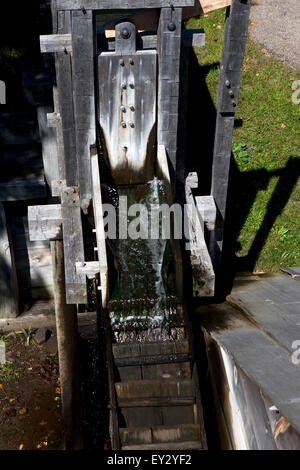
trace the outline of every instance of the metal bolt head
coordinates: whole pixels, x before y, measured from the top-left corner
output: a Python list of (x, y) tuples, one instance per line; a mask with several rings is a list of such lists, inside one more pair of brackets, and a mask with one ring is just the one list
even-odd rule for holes
[(126, 83), (122, 83), (121, 87), (122, 85), (122, 89), (126, 89), (127, 87)]
[(135, 111), (135, 107), (132, 105), (130, 105), (130, 109), (131, 111)]
[(130, 65), (134, 65), (134, 60), (131, 58), (129, 61)]
[(125, 106), (121, 106), (120, 108), (123, 113), (127, 112), (126, 111), (126, 110)]
[(123, 120), (121, 123), (122, 128), (126, 128), (126, 124)]
[(232, 98), (234, 95), (234, 94), (232, 90), (229, 90), (229, 94)]
[(125, 64), (124, 59), (120, 59), (119, 64), (122, 66), (126, 65)]
[(130, 88), (134, 89), (134, 83), (132, 82), (129, 83)]
[(176, 24), (172, 22), (171, 21), (168, 25), (168, 30), (171, 31), (175, 31), (176, 29)]
[(235, 101), (233, 99), (232, 102), (233, 107), (236, 107), (237, 106)]
[(125, 28), (121, 31), (121, 35), (123, 39), (129, 39), (131, 35), (131, 33), (129, 29)]
[(227, 80), (226, 79), (225, 84), (228, 88), (230, 86), (230, 82), (231, 81)]
[(133, 122), (132, 121), (128, 121), (130, 122), (128, 123), (131, 128), (134, 128), (135, 126)]

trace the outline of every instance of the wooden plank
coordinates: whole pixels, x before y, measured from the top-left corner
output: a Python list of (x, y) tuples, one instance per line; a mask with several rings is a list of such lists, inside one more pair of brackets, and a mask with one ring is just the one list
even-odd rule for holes
[(33, 199), (37, 199), (46, 197), (46, 189), (44, 180), (31, 180), (27, 179), (25, 180), (18, 180), (0, 183), (0, 201), (13, 201)]
[(157, 70), (157, 56), (156, 51), (139, 51), (135, 54), (119, 53), (109, 53), (105, 52), (99, 55), (98, 61), (99, 81), (100, 119), (100, 124), (112, 176), (116, 184), (136, 184), (145, 183), (154, 177), (154, 140), (156, 117), (156, 92)]
[(300, 299), (300, 283), (284, 275), (271, 275), (269, 276), (260, 278), (257, 282), (244, 281), (240, 279), (234, 287), (228, 298), (229, 302), (239, 307), (264, 331), (273, 337), (273, 339), (292, 353), (293, 351), (293, 342), (300, 337), (299, 315)]
[(214, 198), (217, 209), (217, 217), (215, 230), (212, 231), (210, 239), (210, 251), (212, 258), (215, 271), (221, 272), (222, 254), (226, 205), (231, 154), (232, 140), (232, 135), (234, 123), (234, 115), (237, 109), (238, 100), (244, 53), (246, 43), (251, 0), (239, 1), (241, 0), (232, 0), (232, 4), (229, 10), (225, 23), (224, 37), (218, 90), (216, 128), (213, 157), (212, 178), (211, 194)]
[(86, 278), (84, 274), (76, 272), (76, 262), (84, 262), (84, 250), (81, 217), (80, 201), (78, 189), (74, 187), (65, 187), (61, 193), (61, 204), (63, 231), (64, 253), (65, 267), (66, 289), (66, 296), (67, 304), (85, 304), (87, 301), (87, 295)]
[(76, 145), (77, 164), (80, 169), (78, 175), (80, 187), (80, 195), (81, 207), (85, 213), (88, 208), (92, 197), (90, 151), (90, 146), (95, 145), (96, 141), (96, 123), (94, 73), (94, 59), (96, 52), (96, 35), (93, 12), (76, 11), (72, 13), (72, 45), (73, 51), (72, 55), (73, 73), (72, 77), (75, 115)]
[(160, 15), (158, 33), (159, 76), (158, 81), (158, 115), (157, 136), (158, 144), (164, 145), (166, 149), (170, 166), (171, 181), (173, 194), (174, 194), (176, 169), (178, 117), (179, 87), (180, 59), (181, 33), (182, 9), (178, 8), (163, 8)]
[[(54, 89), (54, 111), (59, 113), (61, 118), (61, 128), (57, 126), (58, 155), (59, 167), (64, 166), (60, 173), (60, 179), (65, 179), (68, 186), (78, 185), (78, 174), (76, 150), (76, 141), (75, 122), (73, 96), (72, 65), (72, 58), (70, 53), (62, 52), (55, 53), (55, 63), (57, 90)], [(58, 28), (57, 32), (60, 34), (66, 33), (70, 33), (70, 26), (67, 20), (67, 12), (58, 12)]]
[(173, 355), (166, 355), (144, 356), (127, 358), (117, 359), (115, 360), (115, 364), (117, 367), (134, 366), (141, 366), (159, 364), (163, 364), (187, 362), (191, 359), (190, 355), (186, 354), (179, 354)]
[(200, 0), (201, 7), (203, 11), (203, 13), (207, 13), (215, 10), (224, 8), (231, 5), (231, 1), (233, 0)]
[(195, 199), (196, 205), (199, 212), (203, 220), (206, 227), (209, 231), (213, 230), (215, 226), (216, 216), (216, 208), (213, 197), (211, 196), (196, 196)]
[(119, 382), (115, 384), (118, 399), (139, 398), (143, 399), (144, 398), (189, 397), (194, 396), (194, 392), (193, 385), (191, 380), (164, 381), (156, 380), (142, 380), (138, 381)]
[[(185, 48), (194, 47), (200, 47), (205, 46), (205, 33), (203, 29), (190, 29), (188, 30), (182, 30), (182, 44)], [(158, 42), (157, 37), (156, 30), (151, 31), (138, 32), (136, 37), (138, 49), (157, 49)], [(108, 50), (115, 50), (115, 39), (108, 40)], [(112, 30), (109, 36), (110, 37), (114, 38), (115, 34), (115, 30)]]
[[(83, 9), (82, 0), (57, 0), (57, 10), (82, 10), (80, 9), (92, 10), (125, 9), (155, 8), (170, 7), (170, 0), (85, 0)], [(172, 0), (172, 6), (177, 7), (194, 6), (194, 0)]]
[(59, 173), (58, 158), (57, 149), (56, 132), (54, 128), (48, 127), (47, 115), (53, 111), (53, 106), (38, 106), (37, 109), (37, 116), (40, 135), (41, 139), (45, 178), (47, 182), (49, 187), (51, 188), (51, 181), (59, 179)]
[(50, 247), (48, 241), (38, 241), (30, 242), (29, 237), (28, 222), (27, 217), (20, 212), (12, 213), (10, 209), (7, 215), (8, 216), (12, 234), (12, 240), (15, 257), (16, 268), (20, 294), (20, 298), (23, 302), (30, 301), (37, 298), (51, 298), (53, 295), (52, 270)]
[[(299, 433), (300, 427), (300, 402), (299, 398), (300, 376), (299, 366), (293, 363), (291, 354), (271, 337), (246, 320), (240, 312), (226, 304), (220, 306), (214, 305), (201, 309), (201, 322), (205, 329), (218, 344), (232, 357), (234, 361), (246, 374), (278, 408), (284, 417), (291, 422)], [(295, 338), (300, 336), (296, 333)]]
[(42, 53), (46, 53), (65, 52), (72, 53), (72, 34), (53, 34), (51, 35), (40, 35), (40, 49)]
[(195, 396), (181, 397), (167, 397), (163, 397), (135, 398), (127, 399), (129, 398), (118, 398), (118, 404), (120, 408), (127, 408), (156, 407), (176, 407), (192, 405), (195, 403)]
[(122, 446), (129, 445), (175, 442), (198, 441), (200, 437), (199, 426), (192, 424), (185, 424), (181, 425), (169, 426), (164, 425), (160, 426), (140, 427), (120, 428), (120, 437)]
[(62, 239), (62, 212), (60, 204), (50, 204), (52, 205), (32, 206), (28, 206), (28, 220), (30, 240), (32, 241), (41, 240), (47, 240)]
[(214, 294), (215, 276), (211, 260), (206, 243), (204, 233), (204, 222), (196, 206), (192, 192), (192, 188), (198, 187), (198, 179), (196, 173), (190, 173), (187, 177), (185, 187), (186, 204), (187, 226), (189, 240), (188, 245), (190, 253), (193, 277), (193, 295), (197, 297), (200, 296), (213, 296)]
[(17, 317), (19, 313), (18, 286), (16, 274), (16, 270), (10, 232), (10, 229), (7, 225), (7, 220), (3, 204), (0, 203), (0, 281), (0, 318), (6, 318)]
[(91, 166), (92, 180), (93, 202), (94, 222), (95, 220), (98, 259), (100, 275), (100, 285), (101, 291), (102, 307), (106, 309), (109, 298), (108, 269), (107, 253), (106, 250), (105, 234), (103, 218), (103, 213), (101, 189), (100, 174), (98, 159), (98, 155), (95, 146), (91, 150)]
[[(122, 450), (132, 451), (133, 450), (139, 450), (139, 451), (143, 450), (147, 450), (151, 451), (156, 450), (162, 450), (166, 451), (175, 450), (202, 450), (201, 444), (199, 442), (195, 441), (184, 441), (186, 442), (181, 442), (155, 443), (151, 444), (131, 445), (127, 445), (122, 447)], [(158, 463), (158, 458), (157, 461)]]

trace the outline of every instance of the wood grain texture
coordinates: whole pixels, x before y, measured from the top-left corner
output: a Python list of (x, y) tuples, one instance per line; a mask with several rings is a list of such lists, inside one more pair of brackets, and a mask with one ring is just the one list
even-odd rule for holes
[(62, 239), (62, 213), (60, 204), (51, 204), (53, 205), (30, 206), (28, 208), (28, 217), (29, 235), (31, 241), (44, 240)]
[[(124, 9), (156, 8), (169, 7), (170, 5), (170, 0), (85, 0), (84, 5), (85, 10), (91, 10)], [(57, 0), (57, 10), (80, 10), (83, 8), (81, 0)], [(194, 0), (172, 0), (173, 7), (177, 7), (194, 6)]]
[(80, 202), (78, 189), (74, 187), (66, 187), (61, 193), (61, 202), (62, 218), (63, 232), (64, 252), (65, 268), (66, 290), (66, 298), (67, 304), (85, 304), (87, 301), (87, 295), (86, 278), (83, 273), (77, 273), (76, 268), (76, 262), (85, 262), (84, 255), (84, 251)]
[[(98, 61), (100, 113), (100, 125), (107, 152), (107, 157), (115, 184), (137, 184), (146, 182), (152, 179), (154, 171), (155, 138), (156, 104), (157, 56), (156, 51), (139, 51), (134, 55), (126, 54), (106, 53), (100, 54)], [(120, 65), (120, 60), (124, 61), (124, 66)]]
[(189, 245), (193, 277), (193, 295), (196, 297), (201, 296), (208, 297), (214, 295), (215, 279), (214, 271), (204, 235), (204, 221), (200, 213), (197, 208), (192, 191), (192, 189), (198, 186), (198, 178), (196, 173), (191, 173), (186, 177), (185, 190), (186, 204), (187, 226), (189, 241)]
[(210, 240), (210, 250), (215, 270), (219, 273), (222, 268), (222, 254), (224, 231), (224, 226), (227, 198), (228, 185), (232, 143), (232, 135), (234, 123), (234, 116), (237, 109), (244, 52), (246, 43), (250, 10), (251, 0), (246, 0), (242, 2), (239, 0), (232, 0), (232, 4), (227, 15), (225, 23), (223, 46), (218, 89), (216, 126), (213, 157), (212, 178), (211, 194), (214, 198), (217, 209), (216, 227), (212, 232)]
[[(180, 7), (173, 10), (170, 8), (162, 8), (160, 15), (159, 24), (157, 33), (158, 37), (159, 72), (158, 85), (158, 123), (157, 136), (158, 144), (163, 144), (166, 149), (171, 168), (170, 169), (172, 188), (174, 194), (176, 168), (177, 146), (178, 117), (179, 89), (180, 57), (182, 10)], [(171, 32), (167, 26), (172, 23), (176, 27)]]
[(95, 145), (96, 141), (96, 124), (94, 72), (94, 64), (96, 49), (95, 38), (96, 38), (93, 12), (74, 11), (72, 14), (72, 75), (75, 117), (76, 141), (76, 155), (78, 170), (78, 180), (80, 187), (80, 198), (81, 208), (86, 212), (92, 197), (91, 167), (90, 160), (90, 146)]

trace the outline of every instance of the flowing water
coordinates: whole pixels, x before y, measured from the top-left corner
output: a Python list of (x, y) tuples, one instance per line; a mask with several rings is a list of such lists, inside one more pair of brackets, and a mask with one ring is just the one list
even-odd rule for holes
[(127, 216), (128, 233), (132, 223), (136, 228), (136, 232), (140, 232), (141, 238), (133, 239), (129, 236), (125, 239), (112, 240), (108, 242), (114, 257), (114, 264), (117, 271), (117, 279), (112, 291), (111, 300), (109, 306), (112, 325), (115, 331), (125, 331), (147, 330), (156, 336), (161, 335), (163, 331), (171, 330), (178, 322), (177, 308), (178, 300), (176, 296), (174, 261), (170, 240), (162, 239), (161, 234), (162, 218), (159, 223), (160, 234), (158, 239), (151, 238), (151, 220), (150, 216), (152, 208), (167, 203), (166, 189), (164, 183), (156, 177), (146, 184), (133, 186), (117, 187), (118, 198), (126, 196), (128, 209), (134, 204), (142, 204), (145, 209)]

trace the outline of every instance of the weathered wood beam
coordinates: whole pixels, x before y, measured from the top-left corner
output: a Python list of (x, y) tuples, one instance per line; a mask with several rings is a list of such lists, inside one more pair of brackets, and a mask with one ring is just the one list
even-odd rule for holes
[(198, 187), (198, 179), (196, 173), (191, 173), (187, 176), (185, 185), (186, 205), (187, 226), (189, 237), (189, 246), (193, 278), (193, 293), (195, 297), (201, 296), (208, 297), (214, 295), (215, 276), (211, 260), (206, 243), (204, 235), (204, 222), (196, 206), (192, 192), (192, 189)]
[(178, 112), (179, 98), (180, 53), (181, 43), (181, 34), (182, 12), (182, 8), (163, 8), (160, 15), (158, 31), (159, 76), (158, 83), (158, 115), (157, 136), (158, 144), (164, 144), (171, 165), (170, 169), (173, 194), (175, 189), (175, 181), (177, 153)]
[[(195, 29), (191, 30), (182, 30), (182, 45), (185, 47), (200, 47), (205, 46), (205, 33), (203, 29)], [(157, 49), (158, 40), (157, 35), (154, 29), (151, 33), (147, 32), (142, 32), (137, 34), (137, 46), (144, 49)], [(112, 39), (108, 41), (108, 50), (115, 50), (115, 41), (116, 40)]]
[(10, 232), (7, 222), (3, 204), (0, 203), (0, 318), (12, 318), (17, 317), (19, 313), (18, 296), (18, 287), (15, 264)]
[(84, 250), (82, 229), (80, 201), (78, 188), (74, 187), (65, 187), (61, 193), (61, 207), (63, 231), (64, 252), (65, 266), (66, 292), (66, 298), (67, 304), (83, 304), (87, 303), (87, 293), (86, 278), (83, 273), (77, 273), (76, 268), (76, 262), (84, 262)]
[(170, 7), (170, 3), (175, 7), (180, 7), (193, 6), (196, 0), (172, 0), (172, 2), (169, 0), (84, 0), (84, 2), (81, 0), (57, 0), (57, 10), (86, 10), (121, 9), (130, 9), (157, 8)]
[(28, 206), (28, 217), (29, 235), (31, 241), (48, 240), (62, 240), (62, 212), (60, 204), (50, 204), (52, 205)]
[[(59, 165), (64, 167), (60, 172), (60, 178), (65, 178), (68, 186), (76, 186), (78, 183), (78, 173), (76, 151), (76, 143), (75, 120), (73, 97), (72, 64), (72, 55), (67, 51), (55, 53), (55, 61), (57, 90), (54, 89), (54, 111), (60, 114), (61, 122), (57, 127), (58, 157)], [(58, 11), (58, 16), (57, 31), (59, 34), (70, 33), (71, 29), (69, 19), (70, 13)]]
[(78, 180), (80, 187), (80, 195), (81, 207), (85, 213), (88, 209), (92, 196), (91, 168), (90, 155), (90, 147), (96, 143), (96, 127), (94, 63), (96, 51), (96, 29), (92, 11), (80, 11), (72, 11), (72, 45), (73, 51), (72, 55), (73, 73), (72, 77), (75, 115), (76, 143), (76, 152), (77, 164), (80, 169), (78, 173)]
[(232, 135), (234, 124), (234, 116), (237, 108), (244, 53), (246, 43), (250, 10), (251, 0), (232, 0), (232, 5), (228, 9), (225, 24), (223, 47), (220, 71), (217, 105), (217, 111), (216, 128), (213, 159), (211, 194), (214, 198), (217, 209), (216, 229), (212, 231), (210, 241), (210, 251), (214, 265), (215, 271), (221, 272), (223, 242), (225, 217), (232, 144)]
[(103, 220), (103, 213), (101, 189), (100, 175), (97, 150), (95, 146), (90, 149), (91, 155), (92, 188), (93, 192), (93, 207), (96, 232), (96, 236), (98, 252), (98, 260), (100, 275), (101, 300), (103, 309), (107, 307), (108, 297), (109, 293), (108, 288), (108, 267), (106, 247), (104, 223)]
[(213, 230), (215, 226), (216, 216), (216, 208), (213, 197), (211, 196), (196, 196), (195, 199), (197, 207), (206, 227), (209, 231)]
[(53, 34), (51, 35), (40, 35), (40, 51), (43, 53), (54, 53), (58, 52), (71, 53), (72, 51), (72, 34)]

